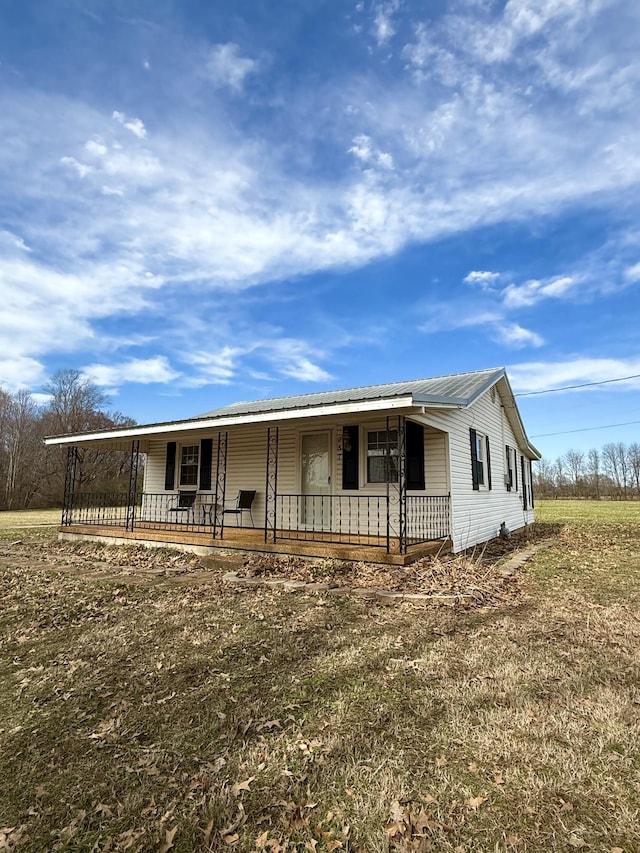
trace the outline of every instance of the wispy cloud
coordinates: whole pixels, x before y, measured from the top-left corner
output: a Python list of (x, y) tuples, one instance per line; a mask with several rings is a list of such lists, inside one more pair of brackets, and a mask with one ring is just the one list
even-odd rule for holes
[[(146, 111), (143, 100), (120, 98), (84, 103), (81, 94), (6, 87), (0, 92), (0, 177), (8, 203), (0, 264), (0, 337), (24, 363), (24, 376), (39, 377), (46, 354), (75, 352), (104, 338), (103, 321), (144, 316), (146, 323), (169, 324), (167, 304), (175, 308), (171, 321), (184, 331), (205, 293), (223, 304), (239, 292), (285, 280), (301, 282), (306, 274), (357, 268), (418, 243), (431, 242), (495, 223), (550, 222), (553, 216), (586, 204), (606, 211), (623, 205), (628, 215), (635, 210), (640, 179), (640, 127), (635, 119), (640, 67), (635, 41), (640, 15), (637, 5), (608, 0), (512, 1), (506, 4), (450, 3), (430, 20), (418, 4), (391, 2), (360, 6), (376, 41), (384, 50), (336, 67), (329, 63), (313, 77), (283, 79), (285, 60), (254, 58), (226, 31), (229, 40), (204, 48), (198, 36), (166, 55), (165, 99)], [(565, 274), (515, 278), (511, 271), (471, 270), (464, 279), (473, 307), (454, 302), (438, 317), (440, 328), (478, 327), (506, 347), (541, 347), (544, 335), (530, 327), (527, 311), (552, 300), (579, 299), (606, 286), (576, 266)], [(237, 378), (239, 368), (313, 382), (329, 379), (328, 361), (313, 337), (287, 328), (269, 336), (255, 335), (251, 358), (236, 351), (240, 320), (235, 316), (210, 347), (201, 337), (185, 345), (197, 382), (223, 383)], [(607, 287), (628, 286), (640, 279), (638, 247), (608, 269)], [(616, 53), (602, 36), (603, 13), (625, 47)], [(171, 370), (184, 372), (171, 353), (171, 343), (161, 342)], [(143, 68), (144, 86), (163, 69), (154, 59), (153, 75)], [(0, 378), (13, 378), (16, 367), (7, 361)], [(247, 90), (253, 98), (234, 97)]]
[[(640, 357), (624, 359), (602, 358), (577, 358), (560, 361), (541, 361), (513, 364), (507, 368), (514, 391), (522, 393), (563, 387), (569, 385), (606, 381), (629, 376), (640, 375)], [(632, 391), (637, 392), (640, 388), (640, 379), (633, 379), (626, 382), (618, 382), (607, 385), (597, 386), (599, 390), (611, 392), (616, 391)], [(594, 392), (595, 388), (578, 389), (581, 393)], [(564, 393), (577, 393), (568, 391)]]
[[(121, 112), (115, 110), (112, 114), (112, 118), (121, 124), (138, 138), (140, 139), (144, 139), (146, 135), (146, 129), (140, 118), (128, 118)], [(88, 143), (90, 146), (92, 143)]]
[(472, 271), (463, 278), (464, 283), (477, 286), (483, 290), (493, 290), (495, 283), (500, 279), (500, 274), (495, 272), (485, 271)]
[(580, 284), (580, 279), (570, 276), (558, 276), (545, 280), (530, 280), (521, 285), (510, 284), (503, 292), (504, 305), (508, 308), (517, 308), (534, 305), (544, 299), (565, 297)]
[(133, 358), (117, 364), (94, 364), (84, 367), (82, 373), (98, 386), (116, 387), (126, 383), (138, 383), (142, 384), (159, 383), (166, 383), (176, 379), (182, 374), (178, 371), (172, 368), (165, 356), (158, 356), (151, 358)]
[(394, 14), (399, 10), (399, 0), (390, 0), (387, 2), (377, 3), (374, 8), (374, 20), (373, 25), (374, 29), (374, 33), (378, 46), (383, 46), (395, 35), (396, 31), (393, 21)]
[(235, 43), (227, 43), (211, 46), (206, 61), (206, 75), (215, 86), (228, 87), (237, 94), (242, 90), (245, 79), (250, 74), (255, 73), (258, 67), (258, 62), (252, 58), (242, 56), (240, 46)]

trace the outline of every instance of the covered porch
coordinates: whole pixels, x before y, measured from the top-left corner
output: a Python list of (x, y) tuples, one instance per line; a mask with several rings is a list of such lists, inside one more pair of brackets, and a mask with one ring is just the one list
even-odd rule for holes
[[(291, 491), (291, 477), (284, 475), (280, 449), (281, 427), (270, 424), (263, 433), (262, 474), (264, 486), (258, 490), (255, 516), (223, 512), (237, 493), (228, 487), (229, 432), (223, 429), (200, 440), (201, 458), (206, 457), (208, 476), (201, 477), (182, 508), (176, 489), (148, 490), (152, 478), (145, 475), (144, 484), (140, 483), (141, 453), (148, 446), (138, 438), (131, 440), (128, 490), (116, 493), (92, 493), (76, 489), (78, 448), (69, 446), (62, 522), (60, 530), (61, 538), (98, 538), (102, 540), (172, 546), (187, 550), (236, 550), (406, 564), (424, 555), (449, 548), (451, 507), (449, 494), (408, 494), (407, 420), (401, 415), (386, 418), (387, 445), (380, 450), (387, 470), (393, 472), (375, 493), (343, 493), (339, 490)], [(337, 454), (345, 453), (341, 443), (343, 430), (337, 429)], [(286, 488), (279, 489), (279, 479), (284, 479)], [(256, 486), (255, 475), (250, 485)]]

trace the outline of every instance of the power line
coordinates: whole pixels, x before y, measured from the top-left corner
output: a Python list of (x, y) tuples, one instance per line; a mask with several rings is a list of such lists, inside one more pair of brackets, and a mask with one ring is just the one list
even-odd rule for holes
[(582, 388), (602, 385), (617, 382), (640, 378), (640, 374), (594, 382), (573, 385), (556, 388), (527, 392), (522, 392), (513, 395), (516, 397), (538, 395)]
[(538, 434), (530, 436), (532, 438), (548, 437), (582, 432), (598, 430), (624, 426), (629, 425), (639, 424), (640, 421), (636, 420), (636, 421), (625, 422), (595, 427), (584, 428), (564, 431), (544, 434)]

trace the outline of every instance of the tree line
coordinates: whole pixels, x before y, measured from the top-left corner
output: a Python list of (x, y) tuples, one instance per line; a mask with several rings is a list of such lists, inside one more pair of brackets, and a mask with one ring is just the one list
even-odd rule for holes
[(568, 450), (554, 461), (543, 458), (534, 466), (534, 487), (538, 496), (550, 498), (569, 497), (597, 499), (605, 498), (622, 500), (640, 498), (640, 445), (637, 441), (627, 445), (622, 442), (612, 442), (604, 445), (601, 449), (593, 448), (585, 452), (573, 449)]
[[(27, 390), (12, 393), (0, 388), (0, 510), (61, 506), (64, 488), (67, 447), (44, 447), (44, 436), (75, 433), (134, 425), (135, 421), (117, 412), (107, 412), (108, 399), (98, 387), (76, 370), (59, 370), (43, 388), (49, 399), (44, 405), (39, 405)], [(76, 485), (77, 490), (118, 491), (127, 488), (130, 462), (128, 453), (79, 448)]]

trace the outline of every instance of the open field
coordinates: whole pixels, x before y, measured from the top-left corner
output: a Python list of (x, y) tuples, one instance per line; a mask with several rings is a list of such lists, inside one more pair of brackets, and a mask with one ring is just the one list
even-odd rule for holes
[[(0, 850), (141, 851), (455, 851), (639, 851), (640, 842), (640, 504), (557, 502), (541, 503), (538, 513), (550, 532), (561, 522), (552, 547), (539, 552), (522, 570), (512, 595), (496, 605), (461, 608), (373, 603), (359, 598), (226, 588), (215, 575), (121, 574), (106, 548), (93, 571), (74, 569), (72, 552), (55, 549), (53, 529), (15, 532), (0, 515)], [(479, 581), (488, 567), (477, 562)]]
[(0, 512), (0, 531), (14, 529), (59, 525), (61, 517), (61, 509), (57, 508), (55, 509), (39, 510), (27, 510), (5, 511)]

